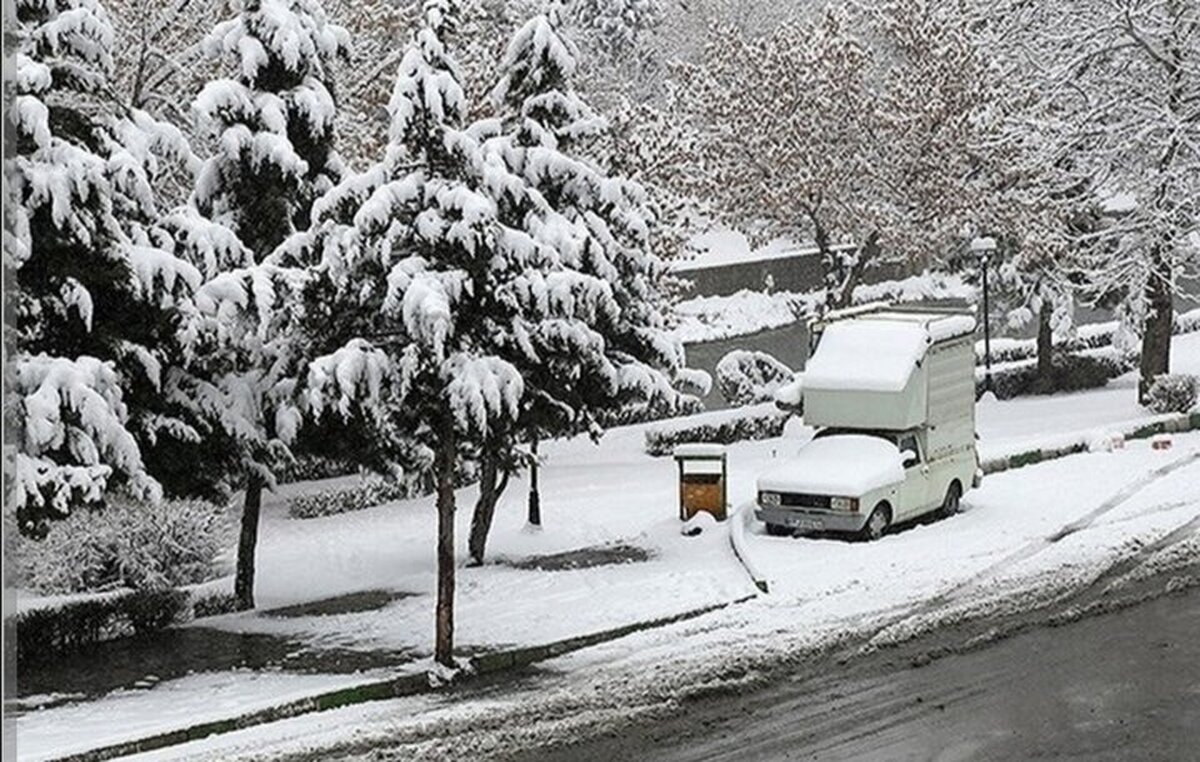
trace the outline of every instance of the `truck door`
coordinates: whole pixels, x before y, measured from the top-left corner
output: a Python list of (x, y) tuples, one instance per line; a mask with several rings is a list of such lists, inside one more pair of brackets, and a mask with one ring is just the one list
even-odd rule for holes
[(901, 487), (899, 496), (901, 505), (897, 509), (897, 518), (906, 518), (914, 516), (921, 512), (929, 503), (930, 482), (930, 469), (915, 433), (909, 433), (899, 436), (898, 447), (901, 453), (909, 458), (905, 464), (905, 481)]

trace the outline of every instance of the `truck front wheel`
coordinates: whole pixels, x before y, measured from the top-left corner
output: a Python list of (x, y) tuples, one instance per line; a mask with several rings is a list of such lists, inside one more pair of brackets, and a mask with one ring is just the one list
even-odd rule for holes
[(860, 532), (860, 538), (865, 541), (871, 541), (876, 540), (883, 536), (890, 523), (891, 517), (890, 507), (885, 503), (879, 503), (872, 512), (863, 528)]
[(782, 525), (766, 523), (766, 527), (768, 535), (773, 536), (787, 536), (793, 534), (793, 530), (789, 527)]

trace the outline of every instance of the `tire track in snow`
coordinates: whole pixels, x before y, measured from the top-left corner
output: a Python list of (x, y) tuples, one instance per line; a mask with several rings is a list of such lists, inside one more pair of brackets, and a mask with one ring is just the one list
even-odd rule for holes
[[(1146, 473), (1124, 486), (1089, 513), (1067, 524), (1047, 537), (1032, 540), (1006, 556), (935, 596), (884, 622), (865, 637), (865, 647), (870, 647), (881, 634), (909, 620), (927, 616), (978, 588), (982, 582), (1002, 571), (1016, 566), (1068, 537), (1093, 525), (1099, 518), (1121, 506), (1140, 492), (1170, 474), (1200, 460), (1199, 449)], [(1190, 533), (1189, 527), (1200, 526), (1200, 515), (1146, 548), (1164, 543), (1151, 552), (1155, 552), (1183, 539)], [(1111, 569), (1107, 569), (1084, 589), (1091, 589), (1103, 580), (1112, 578)], [(1144, 560), (1147, 556), (1143, 549), (1134, 556)], [(1083, 590), (1071, 595), (1080, 595)]]
[[(1200, 533), (1200, 513), (1175, 528), (1160, 538), (1144, 546), (1134, 553), (1118, 560), (1106, 568), (1085, 587), (1072, 595), (1074, 608), (1084, 609), (1104, 596), (1111, 584), (1130, 574), (1157, 554)], [(1199, 501), (1177, 506), (1192, 504), (1200, 505)]]

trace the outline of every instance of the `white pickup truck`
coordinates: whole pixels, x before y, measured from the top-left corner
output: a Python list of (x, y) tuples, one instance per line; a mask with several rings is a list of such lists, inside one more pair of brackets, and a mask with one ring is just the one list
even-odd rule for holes
[(871, 308), (838, 313), (810, 326), (816, 347), (797, 383), (805, 422), (819, 430), (798, 455), (759, 477), (756, 516), (771, 534), (842, 532), (878, 539), (891, 525), (934, 511), (957, 513), (962, 495), (980, 482), (975, 430), (974, 315), (965, 311), (915, 310), (876, 305)]

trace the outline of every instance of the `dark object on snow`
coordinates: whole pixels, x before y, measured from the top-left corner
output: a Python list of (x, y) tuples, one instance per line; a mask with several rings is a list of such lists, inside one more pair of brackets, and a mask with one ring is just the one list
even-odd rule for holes
[(548, 571), (567, 571), (615, 564), (645, 562), (652, 557), (650, 552), (640, 547), (624, 544), (610, 546), (590, 547), (548, 555), (532, 556), (509, 564), (514, 568), (525, 570)]

